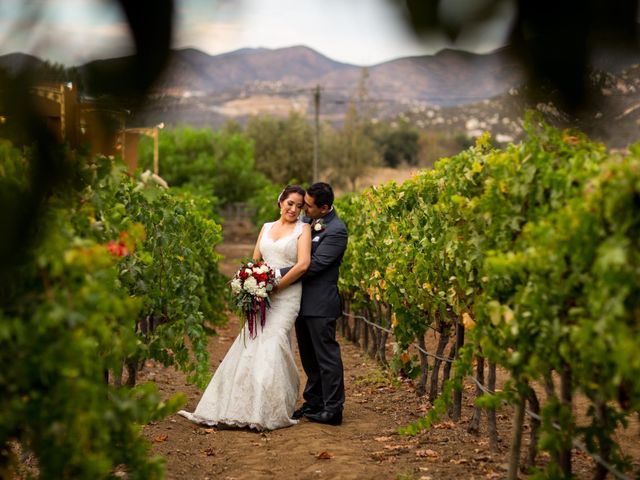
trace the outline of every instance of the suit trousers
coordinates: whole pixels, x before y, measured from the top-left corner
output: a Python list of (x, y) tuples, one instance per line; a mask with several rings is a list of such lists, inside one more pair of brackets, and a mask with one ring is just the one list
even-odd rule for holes
[(339, 343), (336, 340), (336, 318), (311, 316), (299, 316), (296, 321), (295, 326), (301, 361), (307, 380), (303, 395), (306, 404), (317, 409), (322, 408), (331, 412), (342, 412), (345, 399), (344, 384), (344, 376)]

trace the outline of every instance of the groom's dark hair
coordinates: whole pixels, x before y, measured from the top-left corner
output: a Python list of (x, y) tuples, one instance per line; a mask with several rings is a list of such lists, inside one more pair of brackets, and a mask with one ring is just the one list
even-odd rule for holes
[(313, 198), (316, 206), (319, 208), (326, 205), (330, 208), (332, 207), (334, 199), (334, 194), (331, 186), (327, 183), (322, 182), (318, 182), (311, 185), (307, 190), (307, 194)]

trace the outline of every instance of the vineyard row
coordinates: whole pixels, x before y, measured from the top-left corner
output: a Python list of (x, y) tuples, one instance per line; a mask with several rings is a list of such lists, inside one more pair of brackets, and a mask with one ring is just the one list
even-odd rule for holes
[[(377, 331), (362, 321), (342, 322), (347, 335), (361, 340), (380, 361), (386, 362), (384, 347), (391, 328), (400, 348), (393, 362), (410, 363), (405, 352), (410, 343), (418, 344), (420, 371), (417, 392), (424, 395), (430, 375), (429, 396), (435, 405), (425, 417), (404, 430), (410, 434), (428, 427), (449, 409), (454, 419), (460, 418), (463, 379), (475, 375), (477, 406), (469, 428), (478, 432), (481, 408), (486, 409), (491, 445), (496, 448), (495, 409), (504, 402), (514, 405), (513, 427), (508, 478), (516, 479), (519, 469), (535, 470), (538, 452), (548, 452), (551, 459), (538, 474), (543, 478), (571, 478), (572, 448), (580, 443), (597, 461), (593, 478), (605, 478), (612, 470), (620, 477), (634, 468), (614, 435), (640, 407), (640, 359), (636, 354), (640, 320), (640, 147), (631, 146), (627, 155), (613, 154), (576, 132), (556, 130), (530, 117), (526, 124), (528, 136), (521, 144), (495, 150), (488, 135), (479, 139), (475, 147), (446, 159), (401, 185), (392, 182), (340, 200), (338, 207), (349, 229), (350, 241), (341, 272), (340, 286), (347, 311), (385, 328)], [(531, 445), (524, 465), (519, 461), (525, 411), (532, 413)], [(429, 365), (425, 344), (425, 333), (434, 329), (440, 338)], [(494, 395), (497, 367), (510, 375), (503, 389)], [(588, 409), (576, 413), (577, 395), (587, 399)], [(437, 386), (442, 367), (445, 386)]]

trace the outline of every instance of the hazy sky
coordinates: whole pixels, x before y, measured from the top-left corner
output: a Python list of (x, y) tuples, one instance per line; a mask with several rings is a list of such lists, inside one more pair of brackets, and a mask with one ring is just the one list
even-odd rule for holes
[[(262, 47), (275, 48), (296, 45), (307, 45), (335, 60), (362, 65), (371, 65), (399, 57), (434, 53), (448, 45), (440, 36), (420, 41), (407, 28), (398, 9), (392, 6), (391, 0), (176, 0), (175, 48), (191, 46), (213, 55), (245, 47)], [(69, 65), (80, 64), (92, 59), (131, 54), (131, 44), (121, 12), (109, 0), (0, 0), (0, 54), (20, 51)], [(512, 0), (505, 0), (502, 19), (477, 27), (485, 33), (481, 42), (469, 31), (454, 47), (485, 53), (502, 45), (508, 23), (502, 20), (512, 14)], [(461, 0), (448, 0), (451, 5)]]

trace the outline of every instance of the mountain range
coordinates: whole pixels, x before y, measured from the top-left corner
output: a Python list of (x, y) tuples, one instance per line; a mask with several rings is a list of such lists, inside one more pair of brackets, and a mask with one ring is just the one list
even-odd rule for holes
[[(218, 55), (210, 55), (192, 48), (173, 50), (167, 71), (156, 88), (156, 94), (213, 96), (230, 98), (251, 93), (290, 93), (319, 86), (334, 97), (350, 97), (362, 75), (363, 67), (335, 61), (308, 47), (294, 46), (280, 49), (246, 48)], [(505, 48), (489, 54), (481, 55), (455, 50), (443, 50), (434, 55), (401, 58), (366, 67), (368, 71), (367, 87), (370, 98), (401, 102), (419, 101), (437, 105), (457, 105), (495, 96), (522, 82), (523, 71)], [(35, 67), (41, 60), (34, 56), (22, 54), (0, 55), (0, 67), (13, 71), (25, 66)], [(93, 61), (76, 67), (81, 74), (92, 69), (107, 70), (116, 68), (125, 61), (124, 57)]]
[[(366, 76), (366, 97), (380, 118), (408, 114), (427, 128), (449, 129), (458, 124), (466, 134), (479, 129), (468, 126), (489, 127), (498, 110), (509, 111), (510, 120), (500, 119), (498, 124), (512, 126), (508, 138), (518, 131), (517, 117), (522, 111), (519, 95), (513, 93), (525, 90), (526, 77), (524, 68), (508, 46), (487, 54), (476, 54), (447, 48), (433, 55), (401, 58), (365, 67), (337, 62), (306, 46), (294, 46), (280, 49), (248, 48), (213, 56), (192, 48), (173, 50), (168, 67), (152, 92), (145, 111), (131, 120), (132, 124), (147, 125), (162, 122), (168, 125), (183, 124), (216, 127), (231, 118), (241, 121), (254, 114), (287, 115), (292, 109), (310, 117), (314, 112), (313, 93), (318, 86), (321, 92), (320, 115), (322, 119), (339, 124), (343, 118), (347, 103), (355, 95), (360, 81)], [(594, 69), (605, 73), (609, 85), (594, 85), (606, 97), (614, 98), (612, 111), (607, 115), (607, 105), (601, 102), (601, 113), (595, 112), (597, 123), (620, 115), (639, 101), (640, 81), (633, 66), (640, 62), (636, 51), (618, 49), (596, 51), (591, 63)], [(43, 61), (34, 56), (16, 53), (0, 56), (0, 68), (11, 71), (40, 65)], [(92, 61), (76, 67), (81, 77), (92, 71), (116, 70), (128, 57)], [(483, 123), (476, 114), (472, 122), (465, 111), (478, 113), (485, 110), (487, 121)], [(635, 107), (632, 115), (624, 114), (635, 122)]]
[[(157, 88), (157, 92), (190, 92), (202, 95), (229, 96), (250, 92), (283, 93), (320, 86), (323, 90), (348, 96), (352, 93), (362, 75), (363, 67), (335, 61), (308, 47), (294, 46), (280, 49), (244, 49), (213, 56), (195, 49), (174, 50), (166, 74)], [(367, 89), (370, 97), (398, 101), (420, 101), (438, 105), (457, 105), (495, 96), (522, 82), (524, 72), (504, 49), (484, 55), (454, 50), (443, 50), (434, 55), (400, 58), (367, 67), (368, 72)], [(110, 59), (92, 62), (80, 67), (80, 71), (89, 68), (106, 68), (120, 59)]]
[[(366, 75), (366, 98), (379, 117), (387, 117), (400, 113), (412, 105), (457, 106), (495, 97), (522, 83), (524, 79), (524, 71), (507, 48), (483, 55), (448, 49), (433, 55), (401, 58), (365, 67), (335, 61), (306, 46), (294, 46), (280, 49), (246, 48), (218, 55), (210, 55), (195, 49), (173, 50), (167, 70), (156, 86), (146, 110), (135, 120), (142, 124), (159, 121), (169, 124), (218, 125), (231, 118), (241, 121), (254, 114), (286, 115), (293, 110), (309, 116), (314, 114), (313, 92), (319, 86), (321, 94), (320, 117), (335, 124), (341, 123), (349, 100), (355, 95), (360, 81)], [(126, 58), (93, 61), (77, 68), (80, 73), (117, 68)]]

